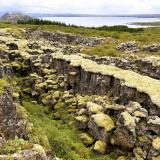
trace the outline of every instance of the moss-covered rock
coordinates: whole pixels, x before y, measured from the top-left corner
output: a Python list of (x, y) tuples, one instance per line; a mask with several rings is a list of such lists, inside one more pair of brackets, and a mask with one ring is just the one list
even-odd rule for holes
[(154, 139), (152, 143), (153, 148), (156, 150), (160, 150), (160, 137), (158, 137)]
[(60, 91), (56, 91), (52, 93), (52, 94), (55, 99), (59, 99), (60, 97)]
[(83, 115), (75, 117), (76, 121), (76, 124), (79, 129), (86, 129), (88, 126), (88, 124), (87, 124), (89, 120), (87, 116), (86, 115)]
[(53, 106), (57, 103), (56, 99), (51, 95), (53, 94), (51, 94), (46, 97), (42, 99), (42, 102), (44, 105)]
[(17, 71), (21, 69), (22, 66), (23, 65), (15, 61), (11, 63), (11, 64), (14, 70), (15, 69)]
[(94, 140), (94, 139), (90, 134), (86, 133), (82, 133), (81, 135), (80, 133), (80, 138), (85, 145), (88, 146), (93, 144)]
[(12, 96), (14, 96), (12, 97), (16, 99), (19, 98), (19, 93), (15, 92), (13, 92)]
[(87, 102), (87, 107), (89, 112), (94, 114), (99, 113), (103, 111), (103, 107), (102, 106), (92, 102)]
[(79, 122), (87, 123), (88, 121), (88, 117), (84, 115), (80, 116), (77, 116), (75, 119)]
[(100, 140), (96, 142), (94, 146), (94, 151), (95, 151), (101, 154), (104, 154), (106, 151), (107, 144), (103, 141)]
[(41, 83), (39, 83), (35, 85), (35, 89), (38, 90), (45, 89), (47, 87), (47, 83), (43, 82)]
[(95, 123), (96, 123), (98, 127), (104, 128), (105, 131), (110, 131), (114, 129), (115, 127), (114, 122), (111, 118), (111, 117), (103, 113), (99, 113), (97, 114), (91, 116), (91, 117)]
[(78, 95), (76, 96), (77, 98), (78, 106), (81, 107), (85, 107), (87, 103), (88, 100), (89, 102), (90, 97), (88, 96), (82, 96)]
[(26, 109), (25, 111), (24, 106), (23, 108), (20, 104), (16, 103), (16, 109), (17, 117), (18, 119), (22, 119), (27, 120), (27, 116), (28, 118), (27, 114)]
[(4, 80), (0, 79), (0, 94), (3, 93), (4, 89), (8, 86), (10, 85)]
[(136, 124), (135, 117), (131, 116), (128, 112), (125, 112), (121, 113), (121, 114), (124, 120), (124, 126), (126, 126), (129, 130), (134, 131), (136, 126)]
[(152, 157), (152, 160), (159, 160), (160, 159), (160, 155), (156, 157)]
[(125, 156), (121, 156), (116, 159), (118, 160), (127, 160), (127, 157)]
[(56, 70), (52, 69), (44, 69), (43, 72), (44, 75), (48, 75), (56, 73)]
[(142, 159), (146, 158), (145, 154), (142, 149), (143, 148), (137, 147), (134, 149), (134, 155), (135, 153), (136, 160), (144, 160)]

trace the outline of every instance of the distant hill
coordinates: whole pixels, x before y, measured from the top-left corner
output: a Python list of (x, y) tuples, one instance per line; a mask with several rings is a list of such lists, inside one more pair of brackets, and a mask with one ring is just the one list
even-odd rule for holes
[(3, 15), (0, 17), (0, 21), (7, 22), (15, 23), (20, 20), (23, 21), (25, 21), (33, 19), (32, 17), (18, 12), (13, 12), (11, 13), (7, 13)]

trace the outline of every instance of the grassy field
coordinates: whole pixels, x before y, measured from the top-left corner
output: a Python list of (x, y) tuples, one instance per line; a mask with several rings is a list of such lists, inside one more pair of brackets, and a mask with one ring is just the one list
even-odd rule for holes
[[(98, 46), (89, 48), (85, 48), (82, 52), (90, 55), (109, 56), (127, 56), (116, 50), (116, 46), (121, 42), (134, 41), (138, 42), (140, 46), (142, 46), (148, 44), (159, 43), (160, 41), (160, 27), (146, 28), (145, 27), (143, 31), (131, 33), (132, 32), (116, 31), (109, 31), (96, 29), (79, 27), (56, 25), (39, 25), (19, 24), (10, 24), (0, 23), (0, 28), (11, 28), (15, 30), (19, 28), (28, 29), (26, 28), (38, 29), (45, 30), (43, 31), (58, 32), (56, 31), (68, 33), (77, 34), (87, 37), (98, 37), (107, 38), (106, 42)], [(151, 53), (143, 52), (138, 55), (139, 56), (144, 56), (151, 55)], [(158, 52), (153, 54), (158, 55), (160, 54), (159, 52)]]

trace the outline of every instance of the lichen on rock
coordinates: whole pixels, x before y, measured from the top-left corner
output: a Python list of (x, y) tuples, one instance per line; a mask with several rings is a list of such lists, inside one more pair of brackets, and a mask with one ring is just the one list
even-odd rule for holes
[(96, 142), (94, 146), (94, 151), (99, 152), (97, 153), (104, 154), (106, 151), (106, 147), (107, 147), (106, 143), (100, 140)]
[(160, 150), (160, 137), (158, 137), (154, 139), (152, 143), (153, 148), (157, 150)]
[(103, 113), (98, 113), (96, 114), (91, 116), (91, 117), (97, 125), (99, 127), (104, 128), (104, 130), (108, 132), (109, 131), (113, 130), (115, 128), (114, 121), (107, 115)]

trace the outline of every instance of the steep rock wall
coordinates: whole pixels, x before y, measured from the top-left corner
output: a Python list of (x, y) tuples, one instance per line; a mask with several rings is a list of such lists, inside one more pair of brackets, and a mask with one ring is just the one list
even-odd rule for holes
[[(141, 91), (141, 87), (138, 87), (131, 84), (128, 85), (125, 81), (125, 79), (124, 80), (119, 78), (114, 75), (108, 74), (103, 74), (99, 72), (93, 71), (92, 69), (87, 71), (83, 68), (83, 66), (77, 64), (77, 66), (72, 65), (70, 60), (58, 58), (53, 58), (53, 60), (51, 65), (52, 67), (57, 69), (58, 73), (63, 75), (66, 76), (68, 83), (68, 88), (72, 89), (76, 92), (85, 95), (95, 95), (103, 95), (110, 94), (115, 100), (117, 102), (121, 104), (126, 104), (131, 101), (135, 101), (138, 102), (145, 108), (150, 111), (150, 115), (160, 115), (160, 110), (159, 103), (156, 104), (154, 100), (152, 98), (153, 95), (142, 90)], [(143, 81), (143, 79), (141, 80), (137, 80), (139, 81)], [(143, 82), (142, 84), (142, 89), (143, 87)], [(125, 75), (121, 75), (123, 76), (125, 77)]]

